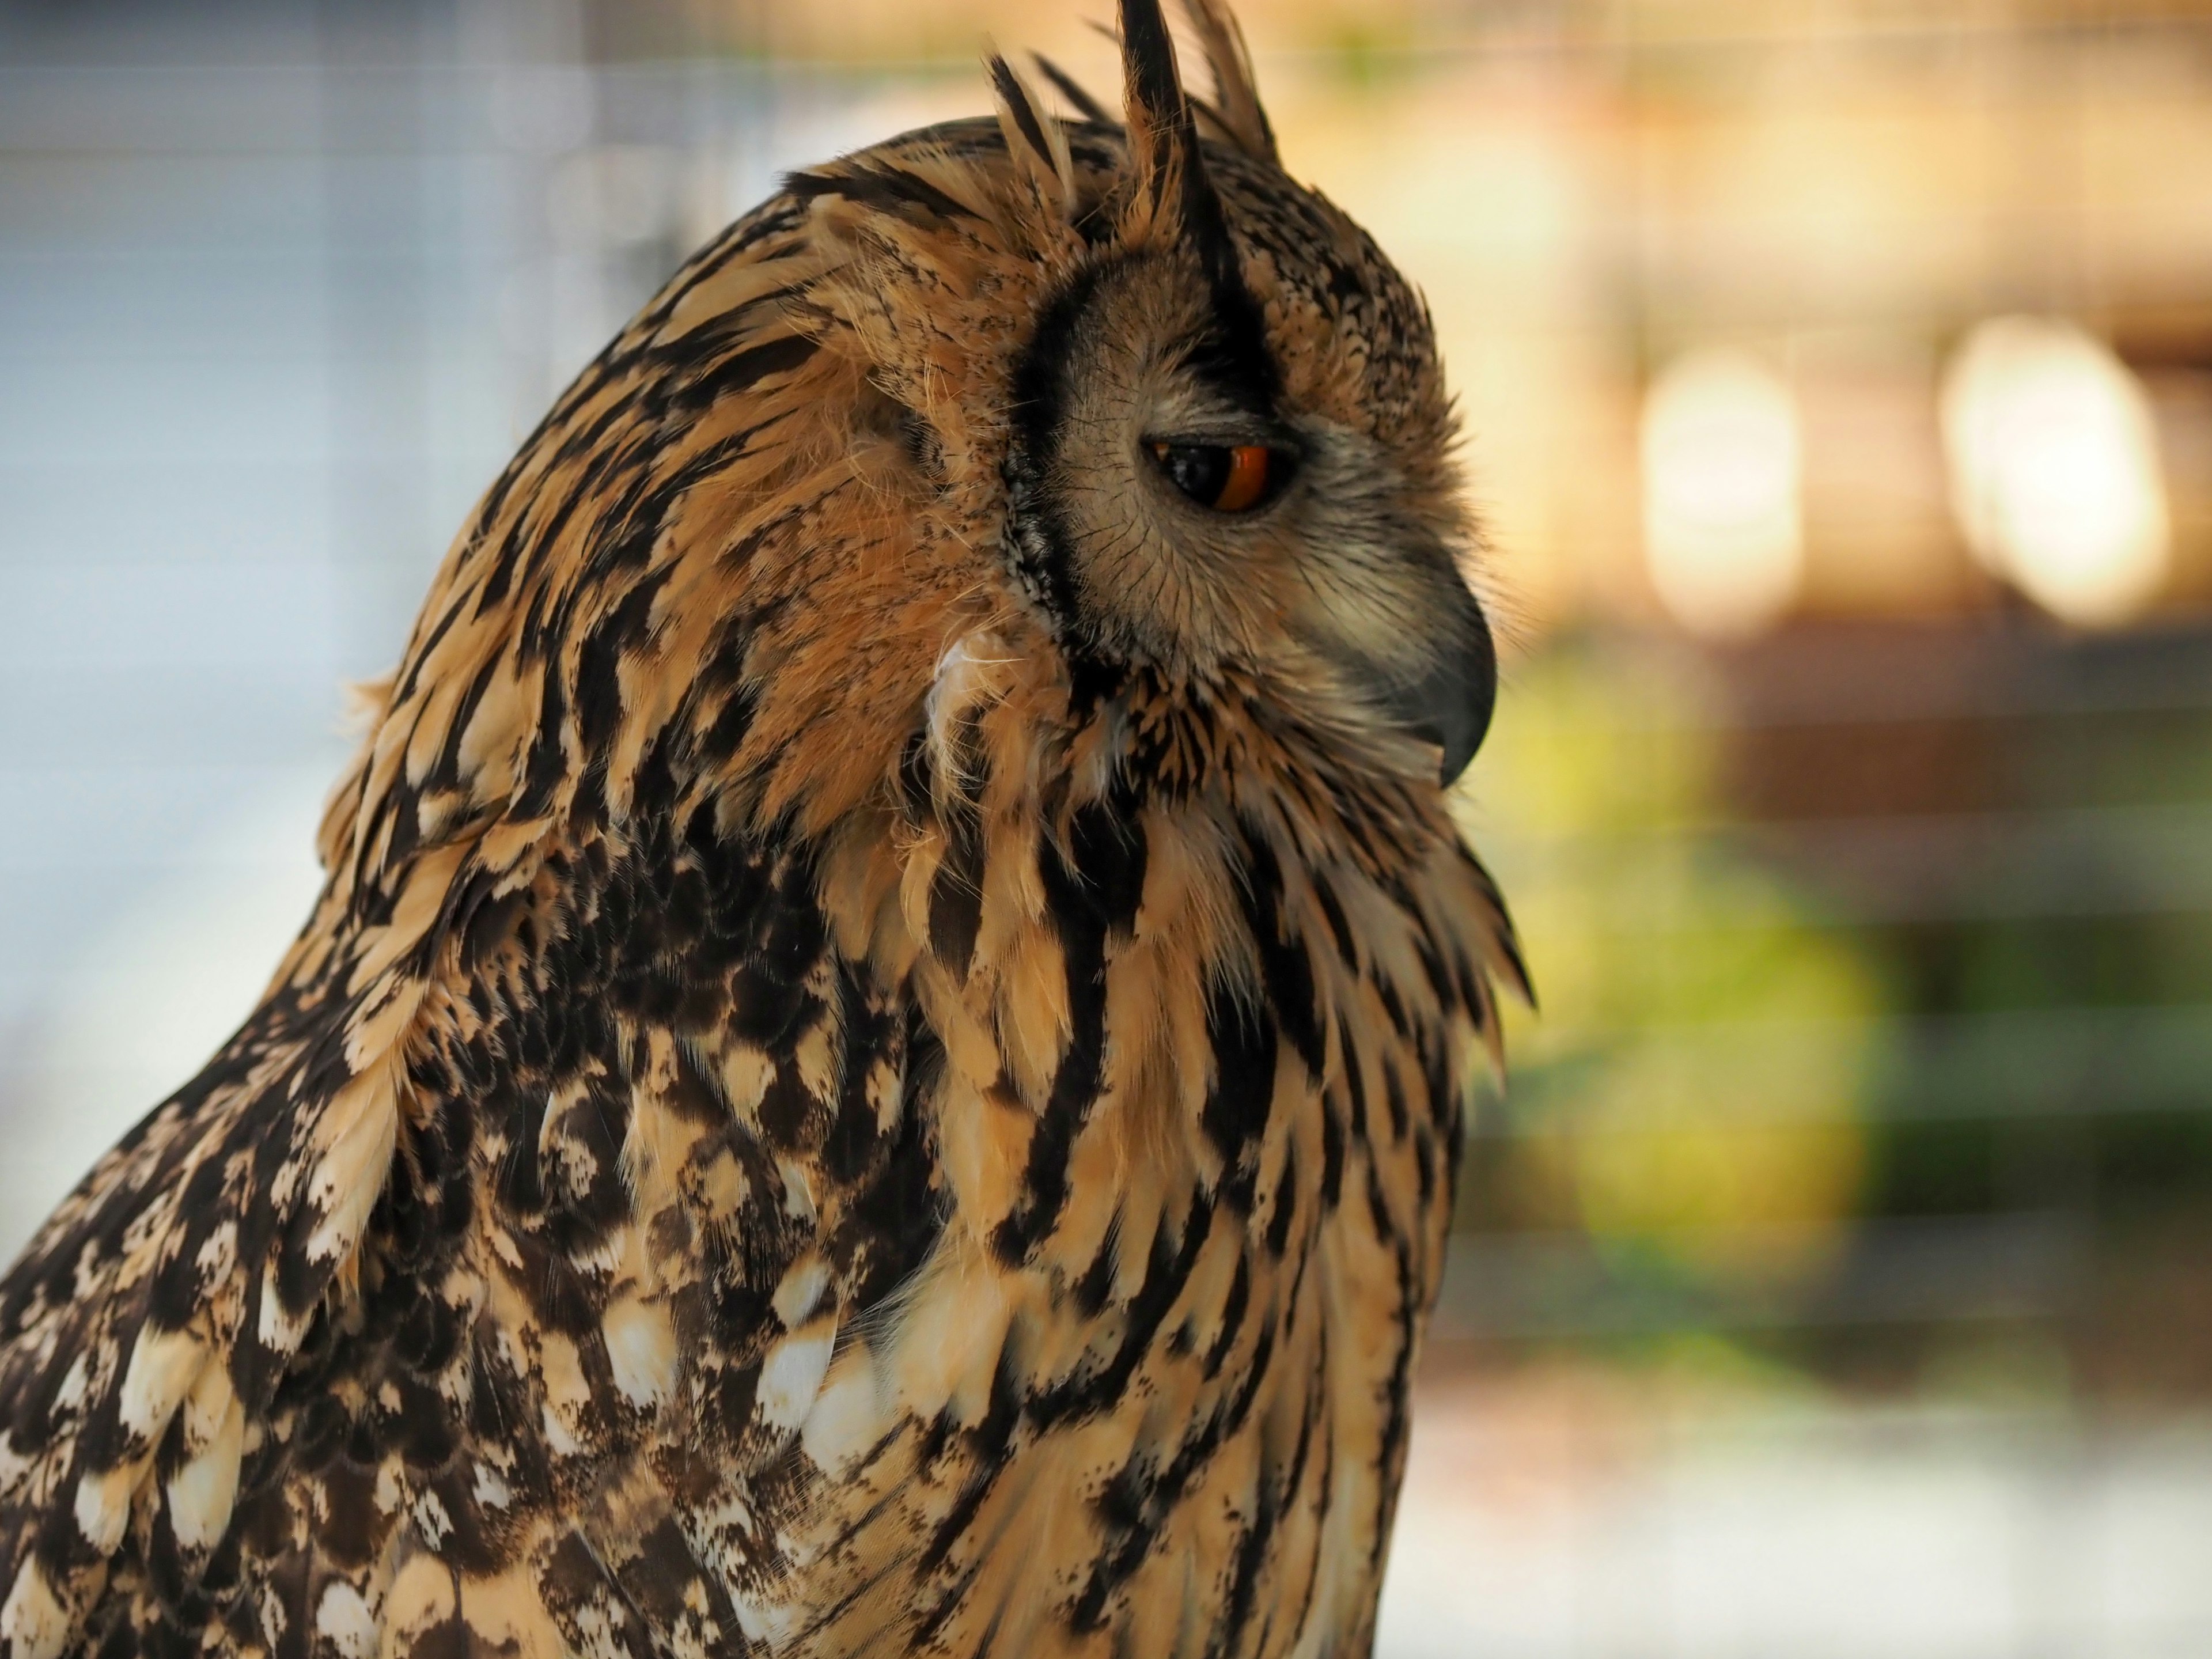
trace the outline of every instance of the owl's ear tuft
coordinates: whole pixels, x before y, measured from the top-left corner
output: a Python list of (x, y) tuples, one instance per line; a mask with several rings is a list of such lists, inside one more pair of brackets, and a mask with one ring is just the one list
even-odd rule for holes
[(1273, 129), (1259, 98), (1249, 50), (1239, 23), (1224, 0), (1182, 0), (1182, 6), (1208, 64), (1214, 90), (1212, 103), (1200, 106), (1221, 136), (1255, 159), (1273, 164), (1279, 161)]
[[(1173, 41), (1158, 0), (1120, 0), (1120, 40), (1124, 74), (1128, 178), (1118, 230), (1121, 246), (1131, 253), (1187, 252), (1194, 257), (1212, 295), (1214, 325), (1205, 352), (1218, 368), (1228, 369), (1263, 404), (1272, 396), (1277, 374), (1264, 337), (1261, 311), (1245, 284), (1221, 199), (1211, 182), (1200, 149), (1193, 104), (1182, 90)], [(1221, 29), (1234, 30), (1224, 12), (1206, 14)], [(1240, 68), (1225, 85), (1249, 87), (1249, 77)], [(1210, 112), (1210, 118), (1225, 128), (1231, 118), (1225, 111)], [(1249, 115), (1261, 121), (1255, 98)], [(1230, 36), (1230, 44), (1241, 54), (1241, 42)]]
[(986, 59), (999, 124), (1008, 149), (1048, 215), (1063, 223), (1073, 218), (1075, 198), (1073, 168), (1066, 135), (1059, 122), (1047, 112), (1033, 86), (1007, 58), (994, 52)]
[(1173, 40), (1158, 0), (1120, 0), (1120, 43), (1124, 74), (1125, 122), (1132, 178), (1121, 228), (1121, 241), (1132, 249), (1164, 248), (1182, 241), (1194, 248), (1217, 289), (1238, 287), (1237, 264), (1218, 197), (1212, 187), (1200, 155), (1193, 110), (1181, 83)]

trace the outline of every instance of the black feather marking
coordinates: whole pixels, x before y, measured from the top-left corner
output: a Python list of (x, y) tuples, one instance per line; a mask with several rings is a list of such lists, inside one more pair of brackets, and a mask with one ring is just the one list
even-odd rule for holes
[(1248, 1520), (1231, 1560), (1230, 1583), (1223, 1600), (1209, 1650), (1225, 1654), (1238, 1651), (1242, 1638), (1257, 1605), (1259, 1580), (1282, 1511), (1275, 1488), (1263, 1479), (1255, 1499), (1255, 1512)]
[(1066, 380), (1080, 320), (1110, 265), (1104, 262), (1088, 268), (1044, 307), (1014, 368), (1011, 386), (1013, 433), (1002, 468), (1010, 496), (1008, 559), (1014, 576), (1063, 646), (1076, 640), (1079, 609), (1069, 535), (1056, 498), (1048, 484), (1057, 454), (1066, 401)]
[(1171, 185), (1179, 185), (1186, 213), (1194, 196), (1207, 193), (1190, 114), (1182, 94), (1172, 39), (1158, 0), (1120, 0), (1121, 46), (1132, 138), (1141, 133), (1149, 144), (1146, 154), (1135, 157), (1140, 185), (1151, 194), (1156, 212), (1169, 206), (1165, 192)]
[(1462, 1092), (1455, 1085), (1450, 1068), (1449, 1051), (1442, 1041), (1432, 1037), (1422, 1048), (1422, 1070), (1425, 1084), (1429, 1094), (1430, 1119), (1437, 1127), (1449, 1131), (1451, 1126), (1463, 1116)]
[(1076, 1306), (1089, 1318), (1103, 1313), (1108, 1304), (1113, 1284), (1121, 1220), (1121, 1212), (1117, 1209), (1100, 1242), (1091, 1264), (1072, 1288)]
[(1202, 1361), (1202, 1373), (1209, 1381), (1218, 1376), (1222, 1366), (1242, 1329), (1249, 1303), (1251, 1286), (1249, 1258), (1239, 1255), (1230, 1288), (1218, 1317), (1218, 1329)]
[(812, 358), (817, 349), (817, 341), (805, 336), (793, 335), (761, 343), (735, 353), (684, 386), (680, 394), (670, 400), (673, 413), (696, 413), (724, 399), (748, 392), (769, 376), (793, 372)]
[(586, 764), (599, 758), (619, 723), (622, 704), (618, 670), (623, 655), (644, 645), (653, 605), (677, 567), (671, 562), (635, 583), (617, 606), (592, 629), (580, 647), (575, 698), (580, 744)]
[(1207, 991), (1206, 1024), (1214, 1074), (1201, 1115), (1201, 1127), (1227, 1166), (1233, 1169), (1264, 1134), (1273, 1097), (1278, 1044), (1275, 1025), (1267, 1014), (1255, 1010), (1228, 984), (1217, 980)]
[(1325, 1101), (1322, 1119), (1323, 1167), (1320, 1198), (1323, 1212), (1334, 1212), (1340, 1200), (1346, 1152), (1346, 1134), (1341, 1115), (1334, 1101)]
[(995, 91), (1003, 101), (1024, 141), (1029, 144), (1048, 173), (1056, 172), (1056, 163), (1042, 122), (1044, 118), (1031, 102), (1020, 79), (1003, 55), (992, 54), (986, 65)]
[(1368, 1138), (1368, 1121), (1364, 1073), (1360, 1048), (1355, 1044), (1349, 1020), (1340, 1013), (1339, 1019), (1340, 1052), (1342, 1057), (1342, 1071), (1349, 1107), (1348, 1127), (1352, 1139), (1364, 1141)]
[(1396, 1340), (1389, 1379), (1382, 1392), (1383, 1419), (1377, 1464), (1382, 1478), (1377, 1482), (1377, 1511), (1369, 1550), (1370, 1571), (1378, 1571), (1389, 1540), (1390, 1526), (1410, 1426), (1410, 1375), (1414, 1355), (1419, 1301), (1409, 1252), (1401, 1240), (1395, 1249), (1397, 1279)]
[(1166, 1316), (1182, 1294), (1211, 1233), (1218, 1211), (1202, 1194), (1194, 1200), (1178, 1239), (1171, 1240), (1164, 1227), (1153, 1235), (1145, 1279), (1127, 1304), (1118, 1344), (1111, 1358), (1094, 1370), (1080, 1370), (1039, 1392), (1030, 1401), (1028, 1415), (1041, 1431), (1107, 1409), (1122, 1399), (1131, 1376), (1152, 1346)]
[(843, 170), (830, 173), (807, 171), (792, 173), (785, 179), (785, 188), (797, 200), (806, 203), (824, 196), (836, 196), (895, 215), (903, 210), (918, 208), (939, 219), (973, 221), (978, 216), (973, 210), (914, 174), (901, 168), (848, 163)]
[(1402, 1042), (1411, 1042), (1414, 1036), (1408, 1014), (1394, 981), (1388, 975), (1378, 972), (1370, 976), (1370, 981), (1395, 1034)]
[(1410, 1121), (1408, 1105), (1398, 1066), (1393, 1060), (1386, 1059), (1382, 1066), (1385, 1088), (1385, 1097), (1393, 1141), (1402, 1140), (1407, 1133)]
[(932, 951), (960, 983), (966, 981), (980, 925), (984, 864), (984, 842), (976, 813), (963, 805), (947, 814), (947, 845), (940, 865), (932, 879), (928, 902), (928, 933)]
[(1341, 902), (1324, 872), (1317, 871), (1312, 876), (1312, 889), (1336, 946), (1340, 959), (1346, 969), (1355, 973), (1358, 971), (1356, 942)]
[(525, 770), (524, 785), (512, 811), (521, 820), (540, 816), (550, 810), (559, 786), (568, 772), (564, 741), (568, 700), (558, 663), (550, 663), (544, 667), (534, 737)]
[(1069, 830), (1074, 871), (1112, 937), (1129, 937), (1142, 900), (1149, 851), (1139, 811), (1140, 800), (1136, 787), (1125, 777), (1105, 799), (1087, 804), (1074, 812)]
[(1107, 1603), (1152, 1552), (1169, 1516), (1223, 1443), (1242, 1429), (1267, 1380), (1273, 1356), (1275, 1332), (1264, 1323), (1231, 1397), (1199, 1419), (1164, 1465), (1154, 1468), (1149, 1461), (1158, 1455), (1148, 1450), (1136, 1452), (1101, 1495), (1099, 1511), (1112, 1546), (1092, 1565), (1091, 1575), (1070, 1611), (1070, 1623), (1079, 1632), (1095, 1630), (1103, 1625)]
[(448, 718), (447, 735), (437, 758), (421, 783), (426, 793), (454, 788), (460, 781), (460, 751), (477, 710), (490, 683), (502, 665), (502, 654), (494, 652), (479, 665)]
[[(1023, 1375), (1010, 1342), (1002, 1347), (994, 1370), (989, 1401), (982, 1417), (964, 1436), (975, 1455), (976, 1465), (946, 1516), (935, 1526), (917, 1564), (925, 1578), (946, 1559), (962, 1538), (1005, 1465), (1005, 1454), (1022, 1419), (1024, 1400)], [(926, 1650), (929, 1632), (957, 1607), (961, 1596), (956, 1589), (915, 1631), (916, 1645)]]
[(929, 735), (926, 727), (917, 727), (908, 737), (902, 749), (896, 774), (899, 805), (909, 819), (920, 820), (930, 811), (933, 802), (933, 770), (929, 752)]
[(1326, 1047), (1311, 963), (1302, 937), (1285, 935), (1281, 869), (1268, 838), (1258, 827), (1249, 823), (1243, 828), (1244, 876), (1239, 895), (1248, 927), (1258, 954), (1268, 1005), (1281, 1030), (1305, 1066), (1310, 1079), (1318, 1081), (1325, 1067)]
[(573, 1646), (580, 1651), (597, 1647), (624, 1659), (646, 1659), (650, 1653), (644, 1621), (613, 1575), (607, 1571), (601, 1556), (576, 1529), (562, 1534), (538, 1565), (534, 1583), (547, 1608)]
[(1297, 1206), (1299, 1170), (1294, 1146), (1286, 1149), (1282, 1172), (1273, 1197), (1271, 1215), (1265, 1238), (1270, 1255), (1279, 1260), (1286, 1249)]
[(1085, 890), (1083, 882), (1048, 839), (1039, 848), (1038, 865), (1049, 920), (1060, 940), (1064, 959), (1070, 1024), (1069, 1036), (1029, 1147), (1021, 1200), (993, 1236), (1000, 1259), (1011, 1265), (1022, 1261), (1054, 1225), (1067, 1196), (1067, 1165), (1076, 1136), (1089, 1116), (1103, 1086), (1105, 1028), (1107, 914)]

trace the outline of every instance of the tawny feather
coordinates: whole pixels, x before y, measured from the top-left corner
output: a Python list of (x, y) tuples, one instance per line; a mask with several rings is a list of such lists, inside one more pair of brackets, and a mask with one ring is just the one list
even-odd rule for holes
[(1259, 97), (1249, 52), (1238, 21), (1223, 0), (1183, 0), (1183, 9), (1208, 64), (1214, 90), (1210, 109), (1225, 137), (1255, 159), (1273, 164), (1278, 159), (1275, 137)]
[[(1457, 568), (1474, 551), (1426, 313), (1363, 233), (1279, 172), (1235, 22), (1213, 0), (1190, 8), (1216, 91), (1202, 136), (1157, 0), (1125, 0), (1123, 124), (1043, 67), (1085, 119), (1063, 124), (1004, 59), (988, 64), (997, 118), (944, 125), (805, 172), (693, 258), (558, 401), (449, 550), (394, 676), (362, 690), (368, 727), (320, 826), (326, 885), (252, 1018), (63, 1202), (0, 1287), (0, 1638), (12, 1659), (187, 1651), (281, 1656), (1020, 1654), (1312, 1659), (1367, 1649), (1405, 1444), (1409, 1379), (1441, 1267), (1468, 1074), (1498, 1042), (1492, 983), (1524, 984), (1498, 894), (1454, 831), (1437, 781), (1463, 763), (1488, 708), (1488, 633)], [(1267, 489), (1224, 496), (1231, 460)]]
[(994, 52), (986, 58), (986, 67), (1003, 138), (1008, 152), (1033, 191), (1038, 212), (1047, 222), (1065, 222), (1077, 206), (1073, 167), (1065, 133), (1059, 122), (1051, 118), (1025, 76), (1007, 58)]

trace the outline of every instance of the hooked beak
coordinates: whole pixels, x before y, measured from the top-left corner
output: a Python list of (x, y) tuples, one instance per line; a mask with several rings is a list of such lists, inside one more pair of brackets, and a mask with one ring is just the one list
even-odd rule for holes
[(1411, 684), (1395, 690), (1390, 700), (1392, 709), (1411, 730), (1441, 747), (1440, 785), (1449, 788), (1466, 769), (1484, 740), (1494, 708), (1497, 687), (1496, 655), (1491, 632), (1479, 605), (1462, 583), (1454, 579), (1445, 615), (1437, 617), (1426, 672)]

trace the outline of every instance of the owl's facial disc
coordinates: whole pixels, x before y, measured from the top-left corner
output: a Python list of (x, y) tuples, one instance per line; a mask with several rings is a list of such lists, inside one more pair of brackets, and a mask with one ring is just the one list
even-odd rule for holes
[(1236, 663), (1291, 695), (1348, 702), (1352, 714), (1436, 745), (1445, 784), (1466, 768), (1486, 732), (1496, 685), (1490, 629), (1453, 556), (1454, 514), (1413, 484), (1383, 442), (1285, 397), (1255, 309), (1231, 314), (1194, 262), (1169, 255), (1130, 257), (1098, 266), (1048, 308), (1016, 380), (1015, 440), (1009, 464), (1014, 572), (1071, 653), (1109, 664), (1148, 665), (1185, 678)]

